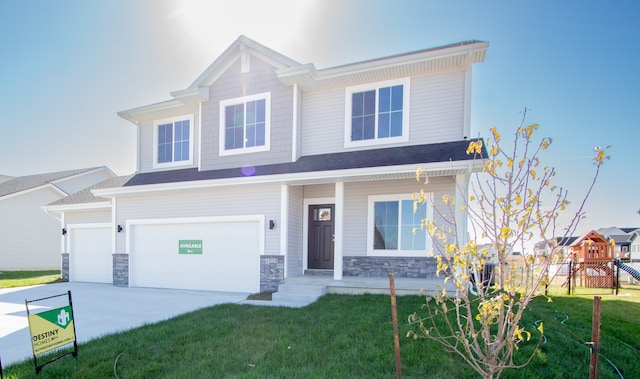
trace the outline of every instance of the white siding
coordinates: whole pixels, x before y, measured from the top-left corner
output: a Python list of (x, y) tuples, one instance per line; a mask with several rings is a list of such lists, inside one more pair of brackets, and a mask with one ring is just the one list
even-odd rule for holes
[[(199, 113), (197, 105), (190, 105), (172, 109), (171, 111), (165, 111), (157, 113), (153, 119), (146, 120), (139, 122), (139, 139), (138, 143), (139, 157), (139, 167), (140, 172), (149, 172), (156, 171), (171, 170), (188, 167), (197, 167), (199, 154), (200, 143), (199, 138)], [(164, 168), (153, 168), (154, 150), (156, 142), (154, 139), (154, 121), (157, 120), (186, 115), (193, 115), (193, 136), (189, 136), (193, 139), (193, 164), (182, 166), (176, 166)]]
[[(241, 74), (239, 60), (232, 64), (229, 68), (210, 88), (210, 99), (202, 105), (202, 121), (203, 125), (202, 134), (202, 169), (207, 170), (242, 167), (248, 163), (255, 165), (261, 165), (275, 163), (290, 162), (292, 153), (293, 119), (293, 92), (291, 88), (283, 86), (276, 76), (276, 69), (267, 63), (251, 55), (250, 72)], [(270, 151), (234, 155), (219, 156), (220, 126), (219, 116), (220, 110), (220, 101), (268, 92), (271, 94)]]
[(321, 91), (305, 92), (303, 96), (302, 106), (303, 110), (302, 127), (302, 155), (312, 155), (342, 151), (344, 150), (344, 133), (345, 107), (344, 103), (345, 95), (344, 87), (335, 89)]
[[(410, 77), (409, 144), (414, 145), (435, 143), (462, 140), (464, 132), (464, 89), (465, 73), (462, 69)], [(305, 92), (303, 96), (302, 143), (302, 155), (311, 155), (340, 152), (347, 150), (344, 146), (345, 122), (345, 88), (340, 88), (326, 90)], [(396, 143), (392, 145), (377, 145), (376, 147), (394, 146), (405, 145)], [(356, 149), (367, 149), (366, 145)]]
[(59, 269), (60, 267), (61, 226), (59, 221), (42, 211), (41, 206), (60, 199), (61, 195), (50, 187), (43, 188), (3, 199), (0, 199), (0, 213), (5, 221), (0, 229), (0, 270), (43, 269)]
[(392, 181), (384, 181), (345, 183), (344, 236), (344, 256), (365, 256), (367, 251), (367, 228), (368, 196), (375, 195), (409, 194), (419, 192), (421, 188), (426, 192), (433, 192), (435, 202), (442, 212), (446, 211), (442, 205), (441, 199), (443, 194), (455, 195), (455, 181), (451, 178), (432, 178), (427, 185), (412, 179)]
[(65, 212), (65, 224), (75, 224), (98, 223), (111, 223), (111, 208), (107, 208), (103, 209), (95, 210), (69, 211)]
[(464, 71), (451, 71), (443, 73), (414, 77), (411, 82), (411, 101), (410, 144), (421, 144), (445, 142), (463, 139), (464, 125)]
[[(161, 194), (130, 197), (118, 199), (117, 204), (117, 224), (125, 225), (127, 220), (162, 218), (175, 218), (221, 216), (264, 215), (266, 220), (278, 220), (280, 216), (280, 185), (258, 186), (251, 186), (203, 190), (183, 190), (179, 192), (169, 192)], [(264, 254), (280, 254), (280, 249), (279, 229), (272, 230), (266, 229)], [(116, 252), (125, 253), (126, 232), (116, 234)]]

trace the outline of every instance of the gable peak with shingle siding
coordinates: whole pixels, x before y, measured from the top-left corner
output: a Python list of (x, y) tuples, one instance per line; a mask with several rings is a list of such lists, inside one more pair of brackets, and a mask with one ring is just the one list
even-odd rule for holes
[(0, 183), (0, 197), (6, 196), (29, 190), (50, 184), (55, 185), (55, 182), (61, 180), (100, 169), (104, 169), (107, 167), (96, 167), (63, 171), (49, 173), (39, 174), (17, 177), (4, 182)]

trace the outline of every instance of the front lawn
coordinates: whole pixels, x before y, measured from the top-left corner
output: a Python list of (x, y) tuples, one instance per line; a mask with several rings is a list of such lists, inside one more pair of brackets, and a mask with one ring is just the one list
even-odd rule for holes
[(46, 284), (62, 281), (60, 270), (42, 270), (38, 271), (4, 271), (0, 272), (0, 288), (6, 288)]
[[(163, 322), (108, 336), (80, 345), (78, 358), (66, 357), (47, 366), (36, 377), (32, 360), (5, 369), (5, 378), (114, 378), (114, 367), (119, 378), (395, 378), (393, 339), (389, 296), (379, 295), (348, 296), (328, 294), (306, 308), (296, 309), (229, 304), (204, 309)], [(551, 304), (544, 298), (535, 299), (528, 308), (523, 325), (535, 333), (534, 322), (543, 320), (547, 340), (529, 366), (523, 369), (504, 371), (503, 378), (541, 377), (550, 378), (588, 378), (590, 352), (585, 342), (590, 340), (592, 298), (558, 295)], [(619, 378), (616, 369), (626, 378), (640, 378), (638, 359), (640, 355), (640, 304), (621, 297), (602, 296), (601, 358), (599, 365), (599, 378)], [(398, 297), (403, 378), (473, 378), (477, 377), (457, 356), (442, 351), (438, 345), (431, 341), (406, 338), (408, 315), (419, 310), (425, 299), (417, 296)], [(531, 342), (522, 346), (521, 351), (530, 351), (537, 341), (534, 337)]]

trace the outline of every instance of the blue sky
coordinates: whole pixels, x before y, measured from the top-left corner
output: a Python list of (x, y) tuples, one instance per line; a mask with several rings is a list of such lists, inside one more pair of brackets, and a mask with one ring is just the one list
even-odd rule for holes
[(135, 171), (135, 126), (117, 117), (116, 112), (169, 99), (169, 92), (186, 88), (241, 33), (304, 64), (311, 62), (321, 68), (473, 39), (490, 42), (485, 62), (474, 65), (472, 109), (472, 134), (489, 137), (489, 127), (496, 125), (504, 135), (517, 126), (524, 108), (528, 109), (528, 122), (541, 124), (540, 134), (555, 140), (543, 162), (558, 169), (557, 184), (567, 188), (574, 203), (582, 197), (594, 168), (591, 161), (594, 146), (609, 146), (612, 159), (606, 163), (579, 231), (602, 226), (640, 226), (640, 172), (636, 146), (639, 134), (637, 111), (640, 100), (639, 60), (640, 6), (636, 1), (518, 1), (298, 0), (254, 1), (104, 0), (88, 1), (0, 0), (0, 113), (4, 117), (0, 142), (0, 174), (16, 176), (103, 165), (122, 175)]

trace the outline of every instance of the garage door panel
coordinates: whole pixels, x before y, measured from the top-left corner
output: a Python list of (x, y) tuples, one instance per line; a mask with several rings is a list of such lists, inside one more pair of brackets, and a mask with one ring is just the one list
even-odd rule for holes
[[(259, 292), (259, 223), (255, 221), (236, 222), (175, 223), (144, 225), (135, 225), (131, 228), (130, 253), (130, 282), (131, 286), (242, 292)], [(179, 240), (202, 240), (202, 254), (179, 254)]]
[(69, 235), (70, 240), (69, 255), (69, 269), (70, 281), (74, 281), (104, 283), (112, 283), (112, 255), (110, 227), (71, 228)]

